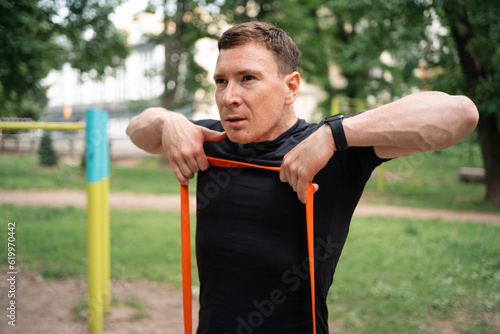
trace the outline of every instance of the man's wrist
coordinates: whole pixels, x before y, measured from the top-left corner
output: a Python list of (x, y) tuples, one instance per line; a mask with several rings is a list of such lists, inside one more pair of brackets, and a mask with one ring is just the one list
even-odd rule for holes
[(175, 112), (172, 112), (167, 110), (163, 108), (155, 108), (154, 112), (156, 113), (156, 116), (153, 122), (153, 125), (155, 133), (161, 138), (163, 135), (164, 127), (170, 125), (176, 122), (176, 118), (182, 116), (182, 115)]
[(348, 146), (343, 126), (344, 115), (338, 115), (336, 116), (328, 117), (324, 119), (326, 126), (327, 124), (330, 128), (334, 143), (335, 149), (336, 151), (340, 151), (347, 150)]
[(166, 121), (167, 121), (165, 115), (159, 115), (154, 119), (153, 124), (154, 131), (157, 137), (161, 138), (162, 137), (163, 129), (164, 126)]

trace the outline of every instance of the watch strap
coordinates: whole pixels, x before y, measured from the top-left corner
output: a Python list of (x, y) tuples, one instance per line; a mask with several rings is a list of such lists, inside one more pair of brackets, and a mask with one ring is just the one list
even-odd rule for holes
[(345, 117), (344, 115), (339, 115), (331, 117), (325, 118), (325, 122), (330, 126), (335, 145), (336, 151), (340, 151), (347, 150), (348, 146), (342, 122)]

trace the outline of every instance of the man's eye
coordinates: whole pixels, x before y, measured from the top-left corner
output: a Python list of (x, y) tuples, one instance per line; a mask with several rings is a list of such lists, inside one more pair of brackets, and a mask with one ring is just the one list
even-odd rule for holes
[(226, 80), (224, 79), (215, 79), (215, 83), (218, 84), (225, 84), (226, 82)]
[(248, 75), (243, 77), (243, 81), (250, 81), (255, 79), (255, 77)]

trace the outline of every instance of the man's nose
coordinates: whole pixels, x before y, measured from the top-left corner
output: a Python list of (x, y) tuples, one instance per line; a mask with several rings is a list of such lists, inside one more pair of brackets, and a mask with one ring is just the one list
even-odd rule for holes
[(224, 105), (228, 106), (235, 105), (240, 105), (241, 103), (241, 96), (240, 94), (238, 85), (235, 83), (229, 82), (226, 87), (225, 92), (224, 90), (223, 101)]

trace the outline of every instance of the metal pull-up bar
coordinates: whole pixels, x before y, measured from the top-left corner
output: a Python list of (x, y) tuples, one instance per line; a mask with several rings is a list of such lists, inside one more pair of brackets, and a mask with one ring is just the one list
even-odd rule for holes
[(98, 109), (89, 109), (86, 113), (86, 124), (74, 122), (0, 122), (0, 129), (7, 130), (23, 130), (36, 129), (64, 131), (86, 130), (86, 170), (87, 192), (87, 240), (88, 274), (87, 278), (88, 300), (88, 334), (101, 334), (103, 326), (103, 313), (109, 312), (110, 298), (110, 241), (109, 206), (108, 198), (109, 190), (109, 140), (107, 134), (107, 124), (109, 117), (109, 113)]

